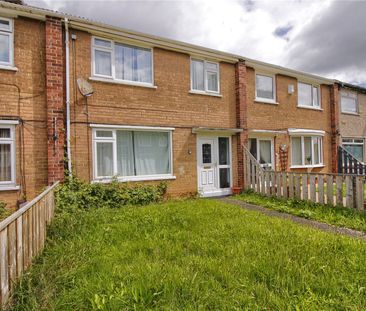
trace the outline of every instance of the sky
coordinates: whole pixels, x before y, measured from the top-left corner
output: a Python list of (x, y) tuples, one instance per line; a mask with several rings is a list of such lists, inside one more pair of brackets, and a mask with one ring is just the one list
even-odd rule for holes
[(360, 85), (366, 86), (366, 1), (336, 0), (296, 0), (290, 1), (271, 0), (264, 1), (244, 0), (201, 0), (181, 1), (171, 0), (157, 1), (147, 0), (143, 1), (61, 0), (24, 0), (27, 4), (45, 8), (53, 9), (121, 27), (237, 54), (250, 58)]

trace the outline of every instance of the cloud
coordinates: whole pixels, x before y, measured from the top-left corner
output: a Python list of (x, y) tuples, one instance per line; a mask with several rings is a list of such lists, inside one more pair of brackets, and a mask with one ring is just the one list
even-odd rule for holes
[(218, 0), (174, 1), (111, 1), (83, 0), (79, 1), (65, 0), (25, 0), (32, 5), (55, 9), (75, 15), (82, 16), (114, 25), (147, 33), (183, 41), (238, 54), (248, 57), (296, 69), (340, 79), (355, 83), (366, 83), (366, 58), (362, 56), (366, 51), (366, 17), (366, 2), (350, 2), (331, 0), (318, 1), (298, 0), (288, 1)]

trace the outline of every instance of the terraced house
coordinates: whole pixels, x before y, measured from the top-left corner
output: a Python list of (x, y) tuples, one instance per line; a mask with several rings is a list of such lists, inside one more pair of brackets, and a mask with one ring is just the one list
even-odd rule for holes
[(330, 172), (336, 170), (338, 89), (332, 80), (248, 59), (240, 56), (127, 30), (56, 12), (0, 1), (0, 79), (1, 83), (0, 130), (0, 200), (5, 200), (12, 206), (32, 198), (46, 185), (63, 179), (65, 168), (81, 179), (92, 182), (109, 182), (114, 178), (121, 182), (149, 182), (168, 181), (168, 194), (176, 196), (199, 192), (203, 196), (225, 195), (243, 187), (244, 177), (243, 146), (247, 147), (263, 166), (277, 170), (293, 170)]

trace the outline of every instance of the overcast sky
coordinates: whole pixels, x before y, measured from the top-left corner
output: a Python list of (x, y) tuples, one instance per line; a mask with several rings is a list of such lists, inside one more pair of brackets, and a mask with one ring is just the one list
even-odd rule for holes
[(110, 24), (131, 29), (238, 54), (248, 57), (356, 84), (366, 85), (366, 1), (355, 1), (323, 0), (313, 1), (301, 0), (293, 1), (211, 0), (181, 1), (117, 1), (65, 0), (61, 1), (43, 0), (24, 0), (28, 4), (53, 9), (72, 14), (90, 18)]

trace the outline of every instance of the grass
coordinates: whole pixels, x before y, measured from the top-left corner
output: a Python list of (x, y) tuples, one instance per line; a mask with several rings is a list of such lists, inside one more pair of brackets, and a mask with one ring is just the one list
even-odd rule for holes
[(256, 212), (246, 211), (238, 207), (213, 200), (199, 199), (150, 205), (146, 207), (127, 207), (119, 209), (93, 209), (69, 214), (59, 215), (52, 226), (47, 246), (44, 252), (17, 286), (14, 297), (16, 304), (12, 310), (228, 310), (316, 310), (343, 309), (362, 310), (366, 309), (366, 243), (359, 240), (330, 234), (299, 226), (288, 221), (269, 217)]
[(253, 204), (259, 205), (278, 211), (287, 213), (306, 218), (320, 221), (325, 223), (339, 226), (366, 232), (366, 213), (361, 211), (342, 207), (335, 207), (327, 205), (317, 204), (308, 201), (292, 200), (288, 200), (272, 197), (266, 197), (256, 193), (250, 192), (245, 193), (234, 198)]

